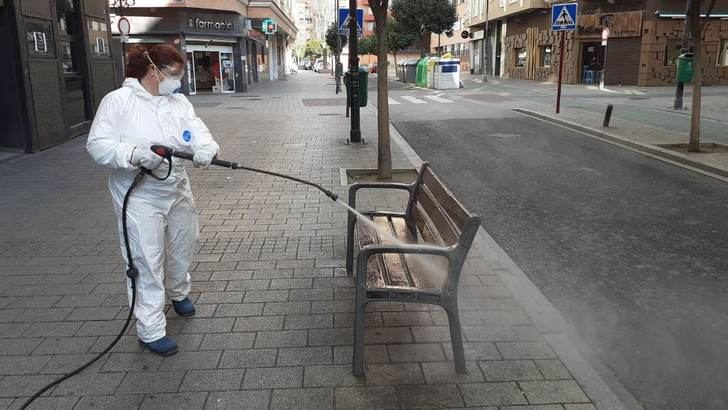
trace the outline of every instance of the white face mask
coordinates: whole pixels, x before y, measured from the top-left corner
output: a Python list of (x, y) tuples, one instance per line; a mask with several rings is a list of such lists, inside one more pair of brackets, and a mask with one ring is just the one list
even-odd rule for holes
[(164, 96), (168, 96), (179, 91), (181, 88), (181, 81), (176, 79), (170, 78), (166, 78), (159, 83), (159, 94)]
[[(148, 53), (145, 52), (146, 57), (153, 66), (156, 71), (157, 78), (159, 79), (158, 91), (160, 95), (164, 96), (168, 96), (181, 90), (181, 80), (182, 74), (172, 76), (161, 71), (157, 65), (152, 61)], [(165, 79), (161, 80), (160, 78), (160, 74)]]

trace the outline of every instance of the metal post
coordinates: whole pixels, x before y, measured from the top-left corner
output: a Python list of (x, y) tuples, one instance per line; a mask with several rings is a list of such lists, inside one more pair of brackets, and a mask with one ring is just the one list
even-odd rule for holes
[(604, 46), (603, 57), (602, 72), (600, 78), (600, 89), (604, 90), (605, 84), (606, 71), (607, 63), (607, 50), (608, 44), (607, 46), (606, 40)]
[(350, 75), (349, 88), (351, 99), (351, 125), (349, 142), (354, 143), (361, 143), (360, 117), (359, 94), (359, 77), (358, 68), (359, 70), (357, 20), (356, 16), (357, 12), (357, 0), (349, 0), (349, 69)]
[(564, 31), (561, 31), (560, 46), (559, 67), (558, 84), (557, 95), (556, 110), (556, 114), (560, 114), (561, 91), (562, 87), (563, 65), (565, 57), (564, 53), (565, 39)]
[(603, 122), (603, 127), (609, 127), (610, 122), (613, 109), (613, 105), (612, 104), (608, 104)]
[(485, 22), (483, 42), (484, 42), (483, 49), (483, 81), (486, 82), (487, 80), (487, 68), (489, 60), (488, 57), (489, 52), (488, 45), (489, 16), (489, 1), (487, 0), (485, 2), (486, 11), (485, 16)]

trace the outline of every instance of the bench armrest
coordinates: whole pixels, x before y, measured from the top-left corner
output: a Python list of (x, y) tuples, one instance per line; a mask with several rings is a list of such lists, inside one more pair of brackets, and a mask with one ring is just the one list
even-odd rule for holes
[(359, 256), (361, 258), (367, 259), (371, 256), (377, 254), (385, 254), (389, 253), (402, 254), (422, 254), (440, 256), (450, 259), (455, 249), (455, 246), (449, 247), (445, 247), (432, 245), (410, 244), (384, 245), (379, 244), (377, 245), (371, 245), (361, 248)]

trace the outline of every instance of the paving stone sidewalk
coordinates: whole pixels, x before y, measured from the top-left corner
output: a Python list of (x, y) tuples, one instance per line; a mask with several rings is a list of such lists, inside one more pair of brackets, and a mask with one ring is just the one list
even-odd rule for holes
[[(498, 262), (473, 251), (461, 280), (460, 299), (468, 375), (457, 375), (452, 364), (446, 315), (438, 308), (414, 304), (373, 304), (367, 314), (366, 378), (354, 378), (351, 373), (354, 282), (344, 271), (346, 213), (312, 188), (242, 171), (190, 169), (191, 180), (201, 218), (201, 241), (192, 269), (196, 317), (183, 320), (170, 311), (167, 330), (180, 344), (180, 354), (165, 359), (140, 350), (132, 327), (112, 353), (36, 401), (34, 408), (75, 409), (98, 408), (270, 409), (471, 408), (584, 410), (594, 408), (582, 385), (565, 366), (519, 302), (500, 279)], [(78, 139), (47, 151), (0, 162), (0, 408), (18, 408), (36, 389), (92, 357), (112, 340), (127, 314), (122, 261), (106, 179), (109, 172), (94, 165), (85, 153), (85, 139)], [(291, 174), (346, 192), (340, 181), (340, 168), (363, 168), (376, 166), (375, 119), (370, 110), (363, 111), (363, 131), (370, 145), (345, 145), (349, 122), (343, 116), (343, 97), (333, 95), (330, 76), (302, 73), (245, 94), (192, 97), (199, 113), (222, 146), (220, 157), (253, 166)], [(391, 209), (401, 206), (402, 197), (373, 197), (365, 205)], [(412, 167), (403, 150), (392, 144), (395, 167)]]

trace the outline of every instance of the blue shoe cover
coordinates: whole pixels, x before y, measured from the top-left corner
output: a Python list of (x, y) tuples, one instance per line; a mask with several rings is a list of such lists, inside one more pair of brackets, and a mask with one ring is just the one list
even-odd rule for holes
[(181, 316), (185, 317), (189, 317), (194, 315), (196, 311), (194, 305), (188, 297), (180, 301), (172, 301), (173, 306), (176, 313)]
[(152, 342), (147, 343), (140, 341), (140, 342), (151, 351), (162, 356), (170, 356), (176, 354), (178, 351), (178, 347), (176, 343), (173, 339), (168, 336), (161, 337), (162, 338)]

